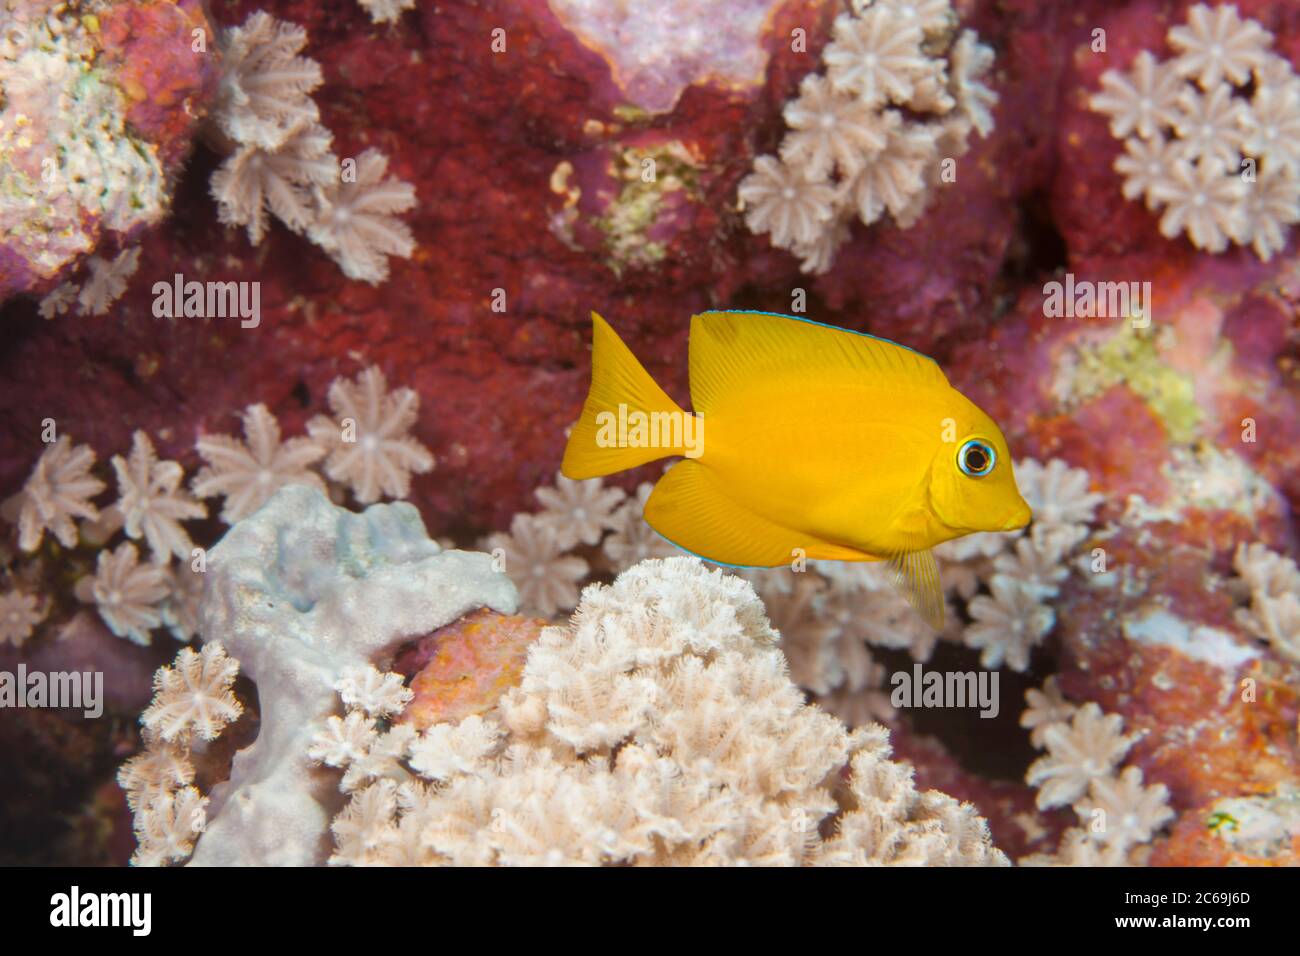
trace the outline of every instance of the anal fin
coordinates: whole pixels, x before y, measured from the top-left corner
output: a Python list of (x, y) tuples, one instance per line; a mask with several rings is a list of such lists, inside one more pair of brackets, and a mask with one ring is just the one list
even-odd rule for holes
[(867, 555), (819, 540), (793, 529), (787, 528), (737, 503), (726, 494), (722, 484), (707, 466), (688, 459), (677, 462), (657, 484), (645, 507), (645, 520), (661, 535), (678, 546), (702, 558), (719, 563), (744, 567), (775, 567), (790, 564), (799, 556), (840, 560), (872, 560)]

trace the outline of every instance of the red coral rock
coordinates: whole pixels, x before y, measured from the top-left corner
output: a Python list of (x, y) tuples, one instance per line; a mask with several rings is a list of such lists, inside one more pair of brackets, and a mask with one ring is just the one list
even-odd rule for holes
[(480, 609), (422, 638), (399, 654), (393, 668), (400, 673), (413, 676), (409, 685), (415, 696), (399, 719), (421, 730), (439, 722), (457, 722), (468, 716), (489, 712), (506, 691), (519, 683), (529, 648), (545, 625), (544, 621)]

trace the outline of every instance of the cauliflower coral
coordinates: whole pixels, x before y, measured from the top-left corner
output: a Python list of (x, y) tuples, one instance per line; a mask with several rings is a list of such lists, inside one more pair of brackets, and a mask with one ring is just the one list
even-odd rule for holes
[(505, 696), (495, 713), (429, 729), (408, 743), (411, 773), (385, 761), (344, 783), (352, 802), (334, 821), (334, 863), (567, 864), (997, 864), (1005, 862), (972, 809), (938, 793), (918, 794), (907, 767), (890, 762), (886, 732), (876, 725), (850, 734), (839, 721), (807, 704), (792, 682), (761, 604), (747, 583), (684, 556), (639, 564), (608, 586), (591, 586), (567, 626), (546, 628), (529, 652), (520, 685)]

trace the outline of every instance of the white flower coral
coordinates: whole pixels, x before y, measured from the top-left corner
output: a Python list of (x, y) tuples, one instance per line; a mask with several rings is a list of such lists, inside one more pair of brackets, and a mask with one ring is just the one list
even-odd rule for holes
[(35, 595), (26, 593), (16, 587), (0, 593), (0, 644), (9, 643), (21, 648), (38, 624), (44, 619), (49, 609), (49, 602), (43, 602)]
[(136, 247), (121, 251), (113, 260), (106, 260), (98, 256), (92, 256), (87, 261), (89, 275), (81, 289), (78, 298), (81, 315), (100, 315), (106, 313), (111, 305), (126, 291), (128, 279), (137, 271), (141, 250)]
[(488, 550), (501, 555), (504, 570), (518, 590), (522, 607), (544, 617), (553, 617), (558, 611), (572, 609), (578, 600), (579, 583), (588, 573), (588, 564), (581, 557), (566, 554), (557, 530), (552, 523), (532, 515), (518, 514), (513, 518), (509, 534), (497, 533), (489, 536), (484, 544)]
[(183, 560), (189, 558), (193, 543), (189, 535), (180, 524), (181, 520), (203, 518), (207, 513), (206, 508), (192, 498), (180, 487), (184, 476), (182, 467), (174, 461), (159, 461), (148, 434), (138, 429), (134, 434), (130, 457), (113, 456), (112, 463), (117, 475), (119, 496), (116, 506), (123, 519), (125, 533), (132, 539), (144, 538), (150, 546), (153, 562), (167, 564), (173, 555)]
[(128, 639), (137, 644), (146, 645), (151, 641), (151, 631), (162, 623), (161, 603), (170, 593), (167, 568), (151, 563), (140, 564), (135, 544), (124, 542), (112, 551), (105, 549), (98, 554), (96, 575), (81, 579), (77, 586), (78, 598), (94, 603), (100, 616), (114, 635)]
[(604, 552), (615, 571), (623, 571), (644, 560), (671, 556), (681, 553), (678, 549), (655, 531), (644, 519), (645, 506), (654, 487), (653, 483), (645, 482), (639, 486), (635, 495), (627, 499), (610, 518), (615, 531), (606, 537), (603, 543)]
[(409, 183), (387, 176), (387, 156), (372, 147), (356, 158), (355, 179), (341, 176), (315, 191), (317, 210), (314, 220), (307, 228), (307, 235), (332, 256), (348, 277), (377, 285), (389, 277), (388, 256), (409, 258), (415, 245), (409, 226), (395, 216), (416, 206), (415, 188)]
[(89, 500), (105, 489), (105, 484), (89, 472), (95, 461), (95, 453), (89, 446), (73, 444), (68, 435), (62, 435), (44, 449), (16, 501), (18, 508), (19, 546), (26, 551), (33, 551), (39, 547), (45, 531), (49, 530), (66, 549), (77, 545), (78, 535), (73, 519), (98, 521), (100, 512)]
[(941, 159), (965, 153), (970, 130), (989, 135), (997, 96), (982, 81), (994, 57), (971, 30), (957, 34), (956, 18), (947, 0), (881, 0), (875, 4), (858, 3), (835, 21), (833, 39), (823, 52), (826, 76), (810, 75), (801, 84), (799, 97), (785, 106), (784, 115), (790, 129), (780, 148), (781, 159), (760, 155), (738, 192), (750, 231), (769, 234), (773, 245), (793, 251), (805, 272), (824, 272), (831, 267), (837, 248), (849, 237), (849, 220), (855, 216), (868, 225), (889, 214), (902, 229), (913, 225), (925, 210)]
[(138, 845), (131, 863), (143, 866), (159, 866), (186, 859), (193, 850), (194, 840), (205, 830), (208, 801), (193, 785), (196, 774), (190, 753), (196, 739), (210, 741), (243, 712), (231, 689), (239, 667), (219, 643), (210, 643), (199, 652), (182, 648), (172, 666), (159, 668), (154, 677), (154, 700), (141, 717), (145, 749), (122, 766), (116, 777), (134, 814), (134, 827)]
[(746, 222), (754, 233), (770, 233), (773, 243), (779, 246), (792, 247), (814, 243), (822, 232), (824, 224), (832, 220), (835, 191), (830, 184), (809, 179), (802, 168), (784, 163), (771, 156), (760, 156), (755, 161), (754, 172), (741, 183), (738, 196), (747, 207)]
[(545, 508), (539, 517), (553, 526), (560, 548), (569, 548), (579, 544), (596, 545), (607, 531), (618, 526), (613, 510), (627, 497), (621, 488), (604, 486), (600, 478), (576, 481), (557, 473), (555, 487), (541, 487), (535, 490), (535, 495)]
[(238, 671), (238, 663), (230, 658), (219, 643), (209, 643), (198, 652), (186, 647), (178, 653), (173, 666), (159, 668), (154, 677), (154, 699), (140, 718), (143, 726), (167, 743), (187, 740), (192, 736), (209, 741), (215, 739), (222, 729), (241, 714), (242, 708), (231, 690)]
[(223, 496), (225, 500), (220, 517), (228, 524), (232, 524), (254, 512), (278, 489), (287, 484), (304, 484), (325, 491), (324, 481), (309, 467), (325, 456), (325, 449), (312, 438), (301, 436), (282, 441), (279, 423), (263, 403), (247, 406), (243, 414), (244, 441), (222, 434), (203, 435), (197, 440), (195, 448), (207, 464), (196, 475), (191, 487), (195, 494), (204, 498)]
[(856, 99), (837, 95), (826, 78), (813, 74), (803, 80), (798, 98), (786, 104), (783, 115), (792, 132), (786, 136), (781, 147), (781, 157), (788, 166), (803, 167), (806, 176), (815, 180), (826, 180), (837, 167), (851, 177), (886, 147), (886, 133), (899, 123), (899, 114), (892, 111), (882, 113)]
[(905, 102), (913, 93), (913, 79), (923, 71), (925, 60), (921, 48), (922, 32), (914, 17), (902, 16), (896, 8), (885, 5), (872, 5), (860, 15), (842, 14), (834, 23), (834, 41), (824, 53), (829, 79), (838, 92), (852, 94), (867, 106), (876, 106), (886, 101)]
[(246, 226), (250, 243), (257, 245), (262, 241), (268, 226), (268, 210), (295, 232), (303, 232), (310, 226), (316, 214), (311, 191), (313, 187), (328, 185), (339, 177), (338, 160), (330, 150), (331, 134), (317, 123), (304, 123), (288, 133), (274, 151), (258, 146), (242, 146), (212, 174), (210, 189), (218, 205), (220, 221), (225, 224)]
[(329, 452), (324, 465), (326, 473), (332, 480), (348, 483), (359, 502), (366, 503), (377, 501), (382, 496), (405, 498), (409, 492), (411, 473), (422, 474), (432, 470), (435, 460), (427, 448), (408, 433), (418, 418), (419, 396), (413, 389), (404, 387), (390, 392), (383, 372), (377, 366), (362, 369), (355, 380), (335, 379), (328, 390), (328, 400), (335, 417), (317, 415), (308, 424), (308, 431), (314, 441)]
[(1271, 551), (1261, 543), (1239, 546), (1234, 557), (1234, 568), (1249, 589), (1250, 607), (1237, 610), (1237, 621), (1251, 634), (1269, 643), (1281, 656), (1300, 663), (1300, 573), (1294, 560)]
[(1167, 39), (1178, 55), (1162, 63), (1146, 50), (1135, 57), (1130, 73), (1108, 70), (1090, 101), (1093, 109), (1109, 116), (1112, 135), (1125, 141), (1125, 150), (1113, 166), (1123, 177), (1123, 195), (1130, 200), (1144, 199), (1149, 210), (1164, 208), (1160, 221), (1161, 234), (1172, 239), (1184, 233), (1195, 246), (1213, 252), (1224, 252), (1231, 243), (1250, 246), (1265, 261), (1284, 248), (1290, 227), (1300, 221), (1300, 81), (1286, 60), (1268, 51), (1273, 37), (1256, 22), (1241, 18), (1235, 5), (1194, 5), (1188, 12), (1188, 24), (1170, 28)]
[(1090, 702), (1075, 711), (1069, 723), (1046, 724), (1040, 738), (1048, 753), (1034, 762), (1027, 771), (1026, 782), (1039, 788), (1037, 804), (1041, 810), (1068, 804), (1082, 796), (1094, 780), (1108, 777), (1137, 739), (1122, 733), (1122, 718), (1114, 714), (1104, 714), (1097, 704)]
[(1129, 765), (1118, 777), (1102, 777), (1091, 780), (1088, 796), (1079, 799), (1074, 808), (1082, 820), (1094, 822), (1096, 826), (1086, 831), (1094, 840), (1123, 852), (1136, 845), (1148, 842), (1155, 833), (1175, 816), (1168, 804), (1169, 791), (1162, 783), (1144, 787), (1142, 770)]
[(978, 595), (967, 606), (974, 621), (966, 629), (963, 639), (967, 645), (981, 650), (981, 665), (987, 668), (999, 668), (1004, 663), (1018, 672), (1028, 669), (1031, 649), (1047, 634), (1055, 622), (1055, 614), (1051, 607), (1041, 602), (1041, 591), (1023, 579), (997, 573), (990, 581), (991, 596)]
[(296, 24), (278, 20), (263, 11), (253, 13), (242, 25), (228, 29), (223, 35), (223, 77), (218, 99), (213, 112), (220, 127), (233, 141), (271, 150), (281, 147), (293, 129), (318, 121), (318, 110), (310, 95), (322, 82), (321, 66), (313, 60), (299, 55), (307, 41), (306, 31)]
[[(378, 284), (388, 277), (388, 256), (409, 257), (415, 244), (407, 225), (394, 216), (416, 205), (412, 185), (386, 176), (387, 158), (375, 148), (343, 162), (330, 150), (331, 133), (319, 124), (319, 111), (310, 94), (323, 81), (319, 63), (299, 55), (307, 40), (304, 29), (259, 11), (223, 35), (225, 73), (212, 117), (221, 134), (210, 137), (228, 157), (209, 183), (223, 224), (246, 226), (251, 243), (259, 244), (266, 234), (268, 210), (292, 230), (306, 235), (335, 259), (348, 277)], [(404, 0), (379, 0), (373, 10), (377, 21), (395, 19), (405, 5)]]

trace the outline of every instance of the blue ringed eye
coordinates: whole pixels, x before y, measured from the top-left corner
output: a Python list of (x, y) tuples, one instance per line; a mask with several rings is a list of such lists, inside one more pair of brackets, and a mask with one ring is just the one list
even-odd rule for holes
[(962, 473), (970, 477), (979, 478), (987, 476), (993, 469), (997, 460), (996, 450), (984, 440), (972, 439), (964, 443), (959, 450), (957, 456), (957, 464)]

